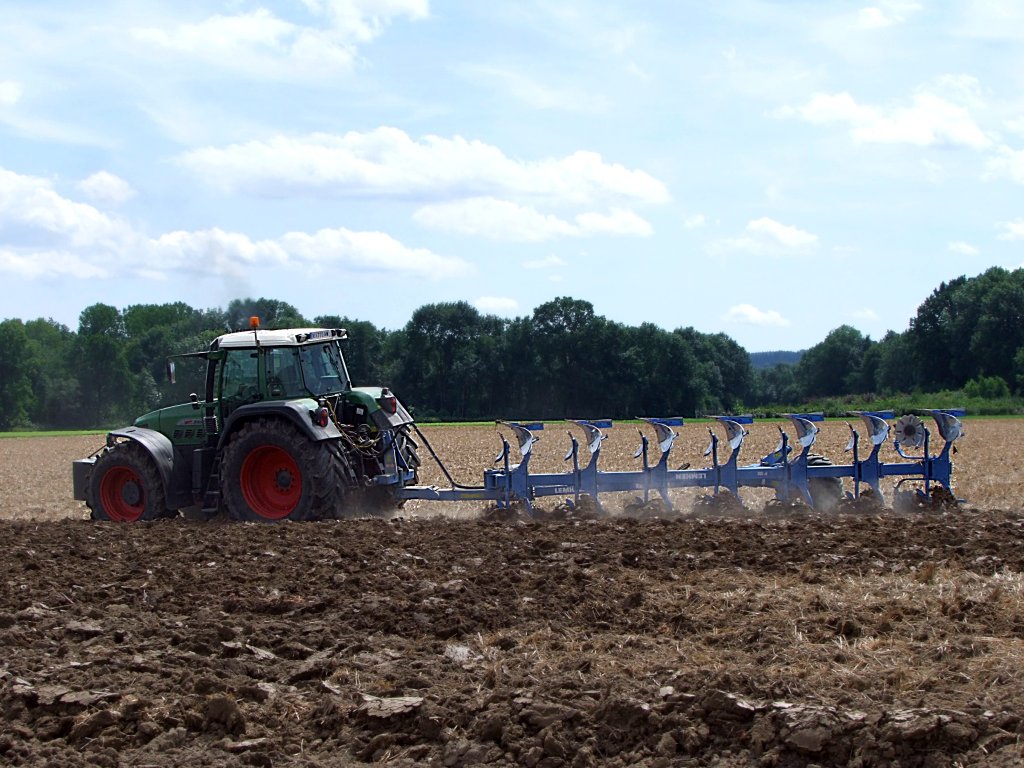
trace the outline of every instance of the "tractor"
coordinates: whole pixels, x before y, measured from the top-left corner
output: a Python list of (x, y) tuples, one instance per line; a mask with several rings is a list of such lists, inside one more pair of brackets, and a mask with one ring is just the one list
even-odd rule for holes
[[(213, 340), (207, 350), (175, 356), (205, 360), (205, 397), (192, 393), (189, 402), (160, 409), (138, 417), (133, 425), (108, 432), (105, 445), (90, 457), (73, 462), (74, 499), (86, 501), (93, 519), (131, 522), (183, 515), (203, 519), (225, 511), (231, 519), (250, 521), (315, 520), (394, 508), (401, 504), (400, 488), (415, 484), (420, 460), (410, 431), (414, 419), (387, 387), (352, 387), (340, 344), (347, 336), (346, 330), (317, 328), (266, 330), (252, 317), (249, 330), (228, 333)], [(168, 361), (168, 378), (175, 381), (175, 357)]]

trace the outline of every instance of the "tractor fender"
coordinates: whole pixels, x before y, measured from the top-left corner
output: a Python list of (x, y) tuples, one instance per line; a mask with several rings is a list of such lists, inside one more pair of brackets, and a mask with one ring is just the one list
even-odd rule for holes
[(340, 438), (341, 434), (334, 422), (329, 420), (325, 428), (313, 422), (310, 414), (318, 409), (316, 401), (310, 399), (300, 400), (263, 402), (244, 405), (231, 412), (222, 429), (217, 450), (221, 450), (229, 438), (245, 424), (260, 418), (278, 418), (293, 424), (310, 440), (314, 442)]
[(128, 439), (138, 444), (144, 448), (153, 460), (159, 474), (167, 500), (175, 495), (172, 480), (174, 469), (175, 452), (171, 440), (164, 434), (155, 430), (143, 427), (130, 426), (108, 432), (107, 440), (108, 445), (112, 445), (116, 438)]

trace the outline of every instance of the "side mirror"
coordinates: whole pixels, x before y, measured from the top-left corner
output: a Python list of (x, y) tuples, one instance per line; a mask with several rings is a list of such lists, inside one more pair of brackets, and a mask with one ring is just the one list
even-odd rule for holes
[(172, 384), (176, 384), (175, 371), (175, 364), (173, 360), (168, 360), (166, 364), (166, 374), (168, 382)]
[(199, 396), (195, 393), (190, 393), (189, 398), (193, 409), (198, 410), (200, 407)]

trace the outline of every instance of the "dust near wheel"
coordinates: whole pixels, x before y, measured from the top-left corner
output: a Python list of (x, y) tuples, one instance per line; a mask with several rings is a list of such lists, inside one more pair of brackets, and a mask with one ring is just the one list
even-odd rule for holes
[(232, 519), (247, 521), (315, 520), (343, 515), (347, 487), (353, 483), (351, 470), (346, 457), (335, 440), (313, 442), (292, 424), (276, 419), (260, 419), (242, 427), (228, 443), (223, 454), (221, 484), (225, 506)]
[[(838, 478), (811, 478), (808, 483), (809, 490), (813, 501), (813, 507), (817, 512), (828, 513), (835, 512), (844, 498), (844, 491), (842, 481)], [(811, 453), (808, 457), (808, 466), (831, 466), (832, 462), (826, 456)]]
[(128, 442), (118, 444), (107, 450), (97, 459), (91, 475), (86, 503), (90, 509), (92, 519), (119, 522), (134, 522), (150, 520), (172, 515), (172, 511), (166, 509), (164, 488), (152, 460), (143, 448), (136, 443)]

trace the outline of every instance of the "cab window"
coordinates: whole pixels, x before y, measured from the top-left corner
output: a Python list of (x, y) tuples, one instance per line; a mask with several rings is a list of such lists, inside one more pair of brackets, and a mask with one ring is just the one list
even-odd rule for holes
[(233, 408), (259, 399), (258, 360), (256, 352), (250, 349), (232, 349), (227, 351), (221, 367), (222, 374), (221, 381), (221, 399), (228, 408)]
[(272, 398), (291, 398), (309, 396), (303, 381), (298, 349), (294, 347), (278, 347), (268, 349), (266, 357), (268, 395)]

